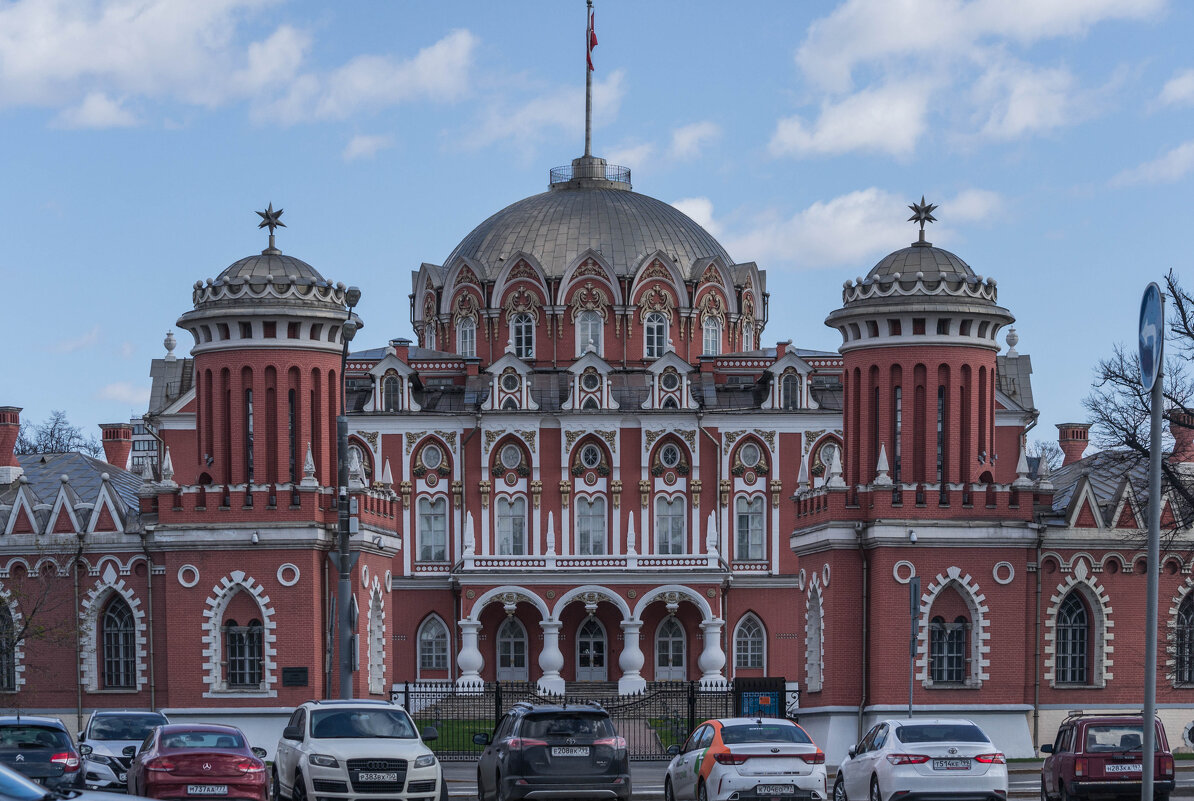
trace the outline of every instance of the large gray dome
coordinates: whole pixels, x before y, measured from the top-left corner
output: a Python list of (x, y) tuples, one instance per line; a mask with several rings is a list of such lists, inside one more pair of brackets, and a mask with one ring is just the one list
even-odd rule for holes
[(560, 276), (578, 256), (590, 248), (601, 253), (618, 275), (632, 274), (646, 255), (659, 251), (675, 257), (680, 270), (688, 274), (696, 261), (706, 257), (720, 258), (727, 266), (734, 263), (716, 239), (681, 211), (659, 200), (624, 189), (568, 185), (518, 201), (488, 218), (463, 239), (443, 264), (449, 267), (462, 257), (481, 267), (489, 278), (496, 278), (506, 259), (520, 251), (536, 258), (548, 276)]
[(976, 275), (968, 264), (955, 254), (922, 241), (887, 255), (869, 271), (867, 278), (880, 278), (892, 276), (897, 273), (906, 278), (914, 278), (917, 272), (922, 272), (926, 277), (935, 278), (939, 273), (954, 274), (968, 277)]
[(259, 254), (240, 259), (221, 272), (218, 278), (227, 282), (239, 279), (264, 279), (270, 275), (276, 280), (285, 280), (290, 276), (295, 276), (302, 283), (319, 283), (325, 280), (316, 269), (304, 261), (284, 254), (276, 250), (267, 250)]

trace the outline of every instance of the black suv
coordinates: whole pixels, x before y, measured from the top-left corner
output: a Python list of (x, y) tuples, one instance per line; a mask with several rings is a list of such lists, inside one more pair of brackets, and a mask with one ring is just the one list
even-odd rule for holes
[(64, 725), (56, 718), (21, 715), (0, 717), (0, 762), (51, 789), (74, 790), (83, 788), (83, 774), (80, 755), (73, 745), (71, 737)]
[(472, 738), (475, 744), (486, 746), (479, 760), (477, 781), (479, 801), (503, 801), (526, 798), (609, 799), (631, 799), (631, 785), (626, 740), (618, 735), (608, 713), (598, 705), (534, 705), (519, 702), (502, 718), (493, 734), (478, 733)]

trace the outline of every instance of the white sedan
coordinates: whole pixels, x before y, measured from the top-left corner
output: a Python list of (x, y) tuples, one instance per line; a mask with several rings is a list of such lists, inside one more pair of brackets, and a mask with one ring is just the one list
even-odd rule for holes
[(998, 751), (984, 732), (971, 721), (963, 719), (912, 719), (884, 719), (873, 726), (838, 768), (833, 791), (833, 801), (886, 801), (894, 797), (911, 801), (918, 799), (950, 799), (954, 801), (1006, 801), (1008, 788), (1008, 776), (1004, 754)]

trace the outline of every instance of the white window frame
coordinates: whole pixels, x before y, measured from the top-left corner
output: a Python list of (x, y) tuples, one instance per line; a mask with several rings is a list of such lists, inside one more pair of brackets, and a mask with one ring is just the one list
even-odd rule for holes
[(661, 495), (656, 497), (654, 526), (656, 553), (662, 555), (678, 555), (686, 553), (686, 540), (687, 504), (684, 498), (678, 496), (668, 497)]
[(499, 497), (496, 502), (497, 528), (497, 554), (502, 555), (526, 555), (528, 551), (526, 500), (522, 497)]
[[(605, 498), (600, 496), (590, 497), (581, 497), (576, 500), (576, 555), (594, 556), (605, 555), (607, 535), (606, 524), (607, 519)], [(600, 550), (595, 550), (595, 546)]]
[(513, 315), (510, 319), (511, 340), (514, 350), (514, 354), (518, 359), (535, 359), (534, 318), (528, 313), (523, 312)]
[(765, 511), (766, 505), (762, 496), (741, 496), (737, 498), (735, 508), (735, 544), (734, 559), (741, 561), (763, 561), (766, 557), (765, 524)]
[[(431, 616), (425, 620), (420, 627), (417, 637), (417, 646), (418, 650), (417, 661), (419, 671), (430, 670), (449, 670), (449, 663), (450, 638), (446, 624), (437, 616)], [(438, 632), (430, 631), (434, 627), (438, 627)]]
[(590, 341), (592, 341), (597, 355), (603, 356), (604, 319), (599, 312), (592, 310), (586, 310), (580, 312), (577, 316), (575, 324), (576, 342), (576, 356), (580, 357), (586, 353)]
[(644, 322), (644, 358), (649, 359), (656, 359), (662, 357), (666, 351), (668, 321), (666, 316), (659, 312), (651, 312), (646, 315)]
[(459, 355), (468, 358), (472, 358), (476, 357), (476, 321), (471, 318), (464, 318), (458, 323), (457, 330), (457, 351)]
[[(763, 670), (766, 665), (766, 631), (761, 621), (754, 613), (743, 616), (739, 621), (734, 631), (734, 665), (736, 669)], [(752, 623), (757, 628), (753, 635), (743, 632)], [(757, 656), (757, 664), (754, 663)]]
[(707, 317), (702, 326), (703, 337), (702, 342), (702, 355), (711, 356), (720, 355), (722, 346), (722, 328), (721, 323), (717, 318), (711, 317)]
[[(447, 522), (447, 499), (443, 496), (432, 497), (420, 497), (418, 503), (418, 512), (419, 548), (416, 561), (423, 562), (447, 562), (446, 526)], [(426, 551), (428, 556), (423, 556)]]

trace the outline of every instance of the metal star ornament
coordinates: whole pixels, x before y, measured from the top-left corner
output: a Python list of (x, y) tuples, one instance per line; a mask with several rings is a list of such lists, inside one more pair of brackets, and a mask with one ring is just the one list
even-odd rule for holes
[(935, 222), (936, 218), (931, 213), (939, 207), (935, 204), (927, 204), (923, 195), (919, 204), (914, 203), (907, 206), (913, 211), (913, 215), (907, 220), (919, 223), (921, 232), (924, 231), (925, 222)]
[(273, 210), (271, 202), (266, 210), (256, 212), (262, 219), (258, 227), (263, 228), (268, 227), (272, 237), (276, 227), (286, 227), (285, 223), (280, 221), (280, 217), (283, 213), (284, 209)]

